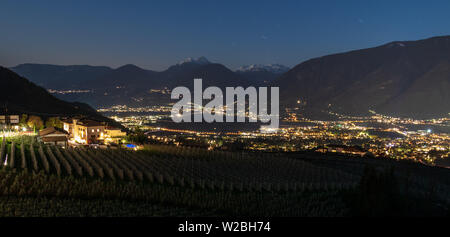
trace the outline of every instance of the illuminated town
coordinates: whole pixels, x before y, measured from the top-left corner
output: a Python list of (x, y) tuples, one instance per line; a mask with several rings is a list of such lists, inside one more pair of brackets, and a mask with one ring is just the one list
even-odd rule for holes
[(88, 93), (92, 93), (92, 90), (60, 90), (48, 89), (47, 91), (52, 94), (60, 94), (64, 95), (67, 94), (71, 94)]
[(295, 152), (300, 151), (328, 152), (352, 154), (358, 156), (365, 156), (386, 157), (394, 159), (408, 159), (427, 164), (434, 165), (450, 156), (450, 118), (440, 118), (428, 120), (416, 120), (405, 118), (398, 118), (380, 115), (373, 111), (371, 116), (363, 117), (355, 117), (340, 115), (333, 113), (338, 119), (331, 121), (312, 120), (305, 118), (295, 109), (286, 109), (279, 130), (275, 133), (266, 134), (260, 133), (258, 128), (252, 131), (232, 131), (198, 130), (187, 127), (183, 128), (170, 128), (170, 105), (138, 108), (133, 108), (125, 106), (117, 106), (98, 110), (131, 129), (139, 128), (147, 133), (149, 139), (166, 144), (187, 145), (194, 145), (206, 147), (210, 149), (230, 149), (231, 144), (242, 143), (241, 148), (246, 150)]

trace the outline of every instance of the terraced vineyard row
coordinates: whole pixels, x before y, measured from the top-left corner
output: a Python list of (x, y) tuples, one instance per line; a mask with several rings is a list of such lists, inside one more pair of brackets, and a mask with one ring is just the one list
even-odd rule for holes
[(296, 191), (316, 189), (332, 190), (353, 187), (358, 181), (359, 177), (334, 169), (315, 166), (307, 162), (270, 154), (233, 153), (227, 152), (207, 151), (188, 148), (182, 149), (176, 147), (160, 146), (149, 147), (150, 152), (144, 151), (132, 151), (116, 149), (70, 148), (65, 149), (55, 146), (47, 146), (34, 141), (28, 145), (22, 140), (20, 145), (12, 141), (9, 152), (5, 144), (1, 146), (2, 158), (8, 168), (38, 171), (42, 170), (46, 173), (58, 176), (71, 176), (97, 178), (108, 180), (133, 181), (175, 185), (183, 187), (218, 190), (290, 191)]
[[(346, 160), (342, 158), (324, 157), (315, 158), (311, 156), (304, 157), (300, 154), (259, 153), (212, 151), (196, 148), (156, 145), (147, 146), (143, 151), (133, 151), (120, 149), (64, 148), (43, 145), (31, 137), (2, 139), (0, 145), (0, 197), (0, 204), (5, 204), (0, 214), (8, 215), (15, 210), (23, 210), (24, 215), (36, 215), (35, 206), (58, 205), (38, 215), (116, 215), (114, 206), (125, 215), (133, 215), (137, 213), (127, 212), (125, 206), (134, 208), (137, 201), (144, 207), (150, 207), (141, 214), (156, 215), (172, 209), (174, 215), (184, 215), (192, 210), (198, 213), (217, 214), (269, 216), (346, 216), (350, 209), (344, 201), (348, 194), (357, 191), (359, 197), (366, 189), (360, 186), (367, 177), (362, 170), (365, 164), (375, 164), (377, 169), (384, 169), (388, 162), (362, 159), (354, 160)], [(421, 176), (407, 176), (403, 169), (409, 165), (398, 164), (395, 176), (385, 176), (402, 182), (398, 189), (409, 195), (444, 205), (450, 205), (450, 191), (447, 172), (430, 167), (433, 175), (428, 174), (426, 168), (411, 164), (414, 168), (426, 172)], [(87, 207), (98, 205), (96, 200), (105, 200), (111, 208), (105, 206), (100, 210), (90, 212)], [(24, 199), (28, 204), (15, 205), (14, 199)], [(67, 200), (77, 201), (81, 205), (72, 207)], [(65, 204), (65, 209), (60, 207), (61, 203)], [(157, 209), (164, 206), (162, 210)]]

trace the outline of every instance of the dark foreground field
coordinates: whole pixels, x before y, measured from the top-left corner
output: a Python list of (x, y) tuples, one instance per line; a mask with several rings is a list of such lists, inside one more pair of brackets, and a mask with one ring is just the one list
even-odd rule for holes
[(142, 151), (88, 149), (90, 148), (65, 149), (40, 144), (31, 137), (16, 137), (3, 139), (0, 154), (3, 166), (0, 172), (0, 216), (181, 216), (265, 216), (334, 216), (448, 216), (450, 200), (450, 173), (448, 169), (426, 166), (412, 162), (381, 159), (307, 153), (257, 153), (210, 151), (197, 148), (156, 145), (148, 146)]

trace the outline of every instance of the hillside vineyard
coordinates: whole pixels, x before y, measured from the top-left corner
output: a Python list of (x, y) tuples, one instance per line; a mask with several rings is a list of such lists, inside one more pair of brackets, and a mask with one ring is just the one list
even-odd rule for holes
[[(148, 208), (135, 213), (125, 211), (112, 213), (128, 216), (138, 213), (145, 215), (156, 215), (161, 212), (167, 214), (166, 210), (174, 210), (169, 215), (182, 215), (193, 214), (216, 215), (220, 213), (228, 215), (245, 215), (316, 216), (346, 216), (349, 211), (342, 199), (342, 193), (357, 188), (364, 179), (365, 167), (370, 164), (380, 170), (386, 170), (390, 167), (396, 166), (395, 176), (402, 185), (402, 191), (422, 198), (432, 195), (442, 202), (449, 203), (450, 177), (446, 171), (414, 164), (375, 159), (329, 156), (326, 163), (321, 156), (294, 154), (211, 151), (196, 148), (161, 145), (148, 145), (146, 151), (136, 151), (120, 149), (64, 148), (40, 144), (32, 137), (19, 137), (2, 139), (0, 153), (3, 166), (0, 172), (0, 189), (4, 196), (15, 199), (27, 200), (23, 207), (25, 217), (31, 215), (26, 205), (42, 205), (50, 199), (62, 203), (75, 198), (75, 204), (66, 206), (67, 210), (52, 210), (38, 214), (43, 215), (109, 215), (107, 209), (117, 205), (134, 207), (132, 202), (143, 202), (139, 205)], [(101, 205), (95, 204), (101, 209), (80, 214), (81, 209), (94, 204), (98, 197), (107, 200)], [(3, 200), (7, 205), (0, 209), (0, 214), (6, 215), (16, 208), (20, 208), (7, 200)], [(418, 175), (413, 177), (408, 174), (412, 168)]]

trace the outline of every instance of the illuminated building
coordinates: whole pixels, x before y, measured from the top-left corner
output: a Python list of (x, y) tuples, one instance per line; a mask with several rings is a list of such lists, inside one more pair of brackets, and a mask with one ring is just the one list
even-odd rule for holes
[(4, 128), (2, 129), (9, 128), (14, 128), (16, 131), (19, 127), (18, 128), (19, 120), (19, 115), (0, 115), (0, 127)]
[(106, 143), (119, 143), (119, 142), (122, 138), (126, 136), (126, 132), (123, 132), (121, 129), (113, 127), (106, 127), (105, 129), (104, 138)]
[(94, 120), (84, 119), (79, 120), (77, 119), (73, 119), (71, 120), (67, 120), (63, 121), (63, 126), (64, 130), (70, 134), (70, 138), (77, 142), (77, 143), (86, 144), (98, 143), (104, 140), (105, 128), (107, 127), (103, 123)]

